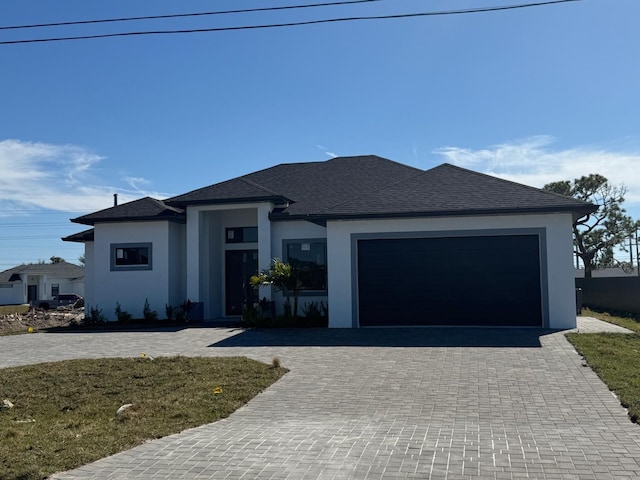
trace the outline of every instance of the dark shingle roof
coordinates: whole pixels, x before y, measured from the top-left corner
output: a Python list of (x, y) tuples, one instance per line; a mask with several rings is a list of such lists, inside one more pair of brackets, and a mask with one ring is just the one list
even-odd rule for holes
[(560, 195), (447, 164), (443, 164), (405, 180), (394, 182), (376, 191), (369, 192), (341, 203), (336, 203), (316, 215), (331, 218), (342, 218), (369, 216), (373, 217), (394, 215), (403, 216), (428, 216), (494, 213), (528, 213), (558, 211), (565, 211), (583, 214), (594, 210), (594, 206), (588, 203)]
[(304, 215), (318, 212), (335, 203), (345, 201), (353, 196), (376, 190), (393, 181), (405, 179), (422, 172), (418, 169), (376, 156), (339, 157), (323, 162), (283, 164), (197, 190), (166, 200), (167, 204), (179, 206), (202, 203), (226, 203), (230, 201), (265, 201), (274, 200), (279, 203), (287, 200), (290, 204), (286, 210), (289, 215)]
[(53, 264), (49, 263), (45, 264), (30, 264), (20, 265), (4, 271), (0, 273), (0, 282), (7, 282), (19, 280), (18, 275), (24, 274), (33, 275), (47, 274), (47, 275), (59, 278), (79, 278), (84, 276), (84, 267), (80, 266), (64, 261)]
[[(579, 216), (597, 209), (592, 204), (446, 164), (425, 171), (376, 156), (340, 157), (321, 162), (282, 164), (171, 198), (163, 202), (149, 197), (71, 220), (90, 225), (108, 221), (184, 220), (184, 209), (187, 205), (216, 204), (268, 201), (279, 205), (271, 214), (271, 220), (305, 219), (322, 223), (329, 219), (488, 214), (566, 212)], [(75, 236), (83, 233), (66, 238), (70, 241), (87, 241)]]
[(184, 221), (184, 210), (167, 205), (161, 201), (150, 197), (144, 197), (144, 198), (119, 205), (70, 220), (76, 223), (88, 225), (95, 225), (96, 223), (107, 222), (171, 220), (176, 221)]
[(76, 242), (82, 243), (87, 242), (94, 241), (94, 228), (86, 230), (81, 232), (67, 236), (62, 238), (63, 241)]

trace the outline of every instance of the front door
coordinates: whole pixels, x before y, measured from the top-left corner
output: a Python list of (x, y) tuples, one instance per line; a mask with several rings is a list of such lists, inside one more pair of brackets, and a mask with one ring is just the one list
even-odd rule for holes
[(29, 303), (34, 302), (38, 300), (38, 286), (36, 285), (28, 285), (27, 294), (28, 295), (27, 302)]
[(257, 301), (257, 292), (251, 286), (249, 281), (250, 277), (257, 274), (258, 270), (258, 250), (227, 250), (225, 253), (225, 268), (226, 316), (242, 315), (244, 306), (252, 304)]

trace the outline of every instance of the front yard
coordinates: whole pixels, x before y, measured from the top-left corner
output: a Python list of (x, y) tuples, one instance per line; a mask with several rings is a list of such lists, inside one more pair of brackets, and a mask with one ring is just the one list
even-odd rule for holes
[(603, 333), (591, 334), (570, 333), (566, 336), (579, 353), (584, 357), (586, 362), (612, 391), (617, 395), (621, 403), (628, 411), (630, 419), (636, 423), (640, 423), (640, 323), (637, 318), (631, 316), (625, 317), (587, 310), (582, 314), (625, 327), (635, 332), (634, 334)]
[[(59, 471), (65, 471), (157, 438), (225, 418), (286, 373), (277, 360), (268, 365), (242, 357), (226, 358), (190, 358), (186, 357), (154, 358), (142, 353), (139, 358), (76, 360), (0, 369), (0, 478), (4, 480), (39, 480)], [(117, 415), (118, 408), (132, 404)]]

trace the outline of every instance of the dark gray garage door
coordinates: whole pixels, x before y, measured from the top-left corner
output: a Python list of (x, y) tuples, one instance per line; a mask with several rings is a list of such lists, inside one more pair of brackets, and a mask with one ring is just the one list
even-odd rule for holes
[(358, 239), (358, 313), (360, 326), (407, 325), (471, 325), (494, 326), (542, 326), (540, 277), (539, 238), (536, 234), (535, 235), (382, 239)]

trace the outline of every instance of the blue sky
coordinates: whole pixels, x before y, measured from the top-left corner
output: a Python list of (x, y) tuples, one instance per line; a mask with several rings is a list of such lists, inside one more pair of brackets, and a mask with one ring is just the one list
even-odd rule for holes
[[(114, 192), (124, 201), (148, 195), (163, 198), (284, 162), (319, 161), (338, 155), (375, 154), (424, 169), (446, 162), (539, 187), (548, 182), (597, 172), (628, 187), (627, 211), (640, 219), (640, 28), (640, 3), (636, 0), (584, 0), (578, 2), (490, 13), (340, 23), (290, 28), (119, 38), (0, 46), (0, 269), (57, 255), (76, 262), (83, 245), (62, 242), (58, 238), (84, 229), (68, 219), (111, 205)], [(139, 30), (201, 28), (459, 9), (518, 4), (518, 0), (385, 0), (365, 4), (274, 12), (27, 30), (0, 30), (0, 40), (65, 36)], [(0, 3), (0, 25), (10, 25), (302, 4), (300, 0), (139, 1), (111, 0), (7, 0)]]

